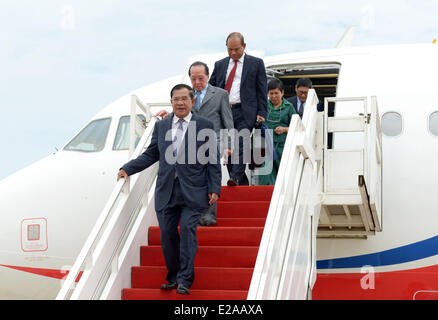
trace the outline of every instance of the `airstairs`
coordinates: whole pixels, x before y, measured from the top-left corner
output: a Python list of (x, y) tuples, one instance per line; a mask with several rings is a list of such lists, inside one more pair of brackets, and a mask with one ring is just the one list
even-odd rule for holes
[[(237, 290), (231, 297), (252, 299), (309, 299), (316, 279), (316, 240), (323, 237), (365, 239), (382, 230), (382, 199), (381, 188), (382, 152), (380, 123), (376, 97), (325, 98), (325, 111), (318, 113), (316, 107), (318, 100), (315, 91), (310, 89), (302, 121), (297, 114), (292, 117), (279, 171), (262, 229), (258, 226), (245, 228), (259, 228), (254, 234), (262, 234), (256, 240), (259, 248), (248, 250), (257, 254), (249, 264), (252, 274), (246, 288)], [(140, 248), (151, 235), (147, 231), (157, 227), (153, 199), (153, 192), (157, 169), (157, 164), (132, 177), (127, 182), (119, 181), (63, 284), (56, 299), (121, 299), (122, 288), (131, 288), (133, 267), (140, 264)], [(135, 137), (131, 141), (132, 158), (137, 157), (149, 143), (155, 121), (151, 116), (148, 105), (142, 103), (133, 95), (131, 118), (131, 136), (142, 136), (135, 149)], [(147, 126), (136, 120), (137, 108), (141, 108), (145, 115)], [(327, 117), (328, 104), (335, 105), (335, 117)], [(206, 293), (205, 299), (216, 299), (214, 294)], [(221, 253), (210, 248), (210, 252)], [(236, 231), (242, 234), (242, 228)], [(351, 112), (340, 112), (344, 109)]]

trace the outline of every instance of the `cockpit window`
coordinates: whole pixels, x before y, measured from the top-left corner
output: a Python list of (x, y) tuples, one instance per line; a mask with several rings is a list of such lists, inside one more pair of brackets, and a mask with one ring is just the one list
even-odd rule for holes
[(102, 119), (91, 121), (63, 150), (72, 151), (93, 152), (97, 152), (103, 150), (107, 136), (111, 120), (111, 118)]
[[(120, 119), (115, 139), (114, 143), (113, 150), (128, 150), (129, 148), (130, 125), (130, 116), (124, 116), (120, 118)], [(144, 115), (140, 114), (137, 115), (141, 120), (146, 121)], [(141, 137), (137, 136), (136, 135), (135, 145), (136, 147), (139, 141)]]

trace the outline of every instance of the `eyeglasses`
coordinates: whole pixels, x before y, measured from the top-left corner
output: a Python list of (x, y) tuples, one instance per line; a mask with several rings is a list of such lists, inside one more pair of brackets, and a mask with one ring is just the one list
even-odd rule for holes
[(297, 93), (300, 95), (307, 95), (308, 93), (308, 91), (305, 91), (297, 90)]
[(192, 100), (189, 97), (185, 96), (186, 97), (177, 98), (173, 98), (172, 97), (171, 102), (176, 103), (182, 101), (183, 103), (187, 103), (187, 102)]

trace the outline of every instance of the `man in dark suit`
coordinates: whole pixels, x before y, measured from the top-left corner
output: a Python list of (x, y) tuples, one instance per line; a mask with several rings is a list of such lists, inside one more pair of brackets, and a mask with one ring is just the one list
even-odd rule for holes
[[(150, 144), (144, 153), (137, 158), (126, 163), (120, 170), (118, 174), (118, 180), (139, 172), (159, 161), (159, 165), (155, 193), (155, 207), (161, 233), (162, 249), (168, 272), (166, 279), (168, 283), (161, 286), (163, 290), (177, 289), (178, 293), (189, 294), (189, 289), (194, 279), (194, 261), (198, 246), (196, 230), (200, 215), (219, 198), (221, 185), (221, 172), (219, 154), (212, 122), (204, 118), (191, 113), (191, 109), (195, 101), (192, 89), (183, 83), (174, 87), (171, 92), (171, 99), (173, 114), (165, 119), (156, 122)], [(208, 133), (208, 142), (198, 141), (198, 134), (201, 130)], [(178, 234), (178, 222), (182, 231)], [(193, 154), (197, 155), (194, 160)]]
[[(223, 89), (214, 86), (208, 83), (209, 77), (209, 68), (204, 62), (196, 61), (189, 68), (188, 74), (194, 90), (195, 102), (191, 112), (204, 117), (213, 122), (214, 129), (216, 133), (219, 149), (221, 156), (225, 153), (231, 155), (231, 148), (228, 134), (234, 127), (232, 113), (229, 104), (229, 97), (227, 92)], [(216, 224), (217, 210), (217, 205), (215, 202), (206, 212), (202, 214), (199, 223), (200, 225), (205, 226)], [(170, 115), (167, 111), (162, 110), (155, 115), (165, 118)]]
[(210, 84), (224, 89), (229, 92), (230, 100), (230, 105), (233, 115), (234, 127), (239, 133), (235, 141), (238, 145), (229, 160), (227, 166), (230, 177), (227, 185), (248, 185), (249, 182), (245, 172), (246, 164), (250, 162), (249, 134), (255, 126), (256, 121), (264, 122), (266, 117), (267, 109), (267, 83), (266, 72), (263, 60), (249, 55), (244, 52), (246, 45), (243, 37), (240, 33), (234, 32), (227, 37), (226, 44), (229, 56), (215, 63), (214, 70), (210, 79)]
[[(302, 78), (298, 79), (295, 86), (295, 90), (296, 96), (286, 99), (288, 101), (292, 103), (295, 109), (301, 118), (302, 118), (308, 94), (309, 89), (312, 88), (312, 81), (308, 78)], [(322, 102), (319, 102), (317, 106), (317, 110), (322, 112), (324, 107)]]

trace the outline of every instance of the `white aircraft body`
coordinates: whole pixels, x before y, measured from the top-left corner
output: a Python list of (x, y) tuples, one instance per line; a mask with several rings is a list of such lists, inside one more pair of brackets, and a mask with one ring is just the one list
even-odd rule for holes
[[(431, 294), (438, 289), (438, 219), (437, 213), (438, 203), (436, 178), (438, 173), (438, 100), (436, 95), (438, 67), (438, 44), (417, 44), (346, 48), (342, 47), (326, 50), (294, 53), (263, 57), (268, 74), (279, 76), (286, 83), (286, 95), (294, 95), (292, 82), (301, 75), (310, 75), (321, 101), (325, 96), (349, 97), (376, 96), (382, 121), (383, 131), (383, 231), (365, 240), (355, 239), (318, 239), (317, 254), (319, 276), (316, 282), (313, 298), (331, 298), (322, 293), (332, 289), (332, 298), (343, 298), (342, 292), (350, 292), (350, 298), (382, 299), (391, 298), (395, 286), (401, 293), (395, 298), (412, 299), (426, 285)], [(187, 66), (181, 74), (134, 91), (110, 104), (97, 114), (59, 151), (0, 181), (0, 299), (54, 299), (61, 287), (63, 278), (78, 254), (115, 185), (117, 170), (128, 160), (129, 120), (131, 95), (135, 93), (144, 103), (165, 103), (170, 101), (169, 91), (174, 85), (181, 82), (190, 83), (186, 72)], [(363, 267), (371, 264), (377, 276), (375, 287), (364, 289), (357, 285), (353, 290), (349, 279), (363, 277)], [(207, 62), (212, 72), (214, 62), (226, 54), (193, 57), (189, 63), (198, 60)]]

